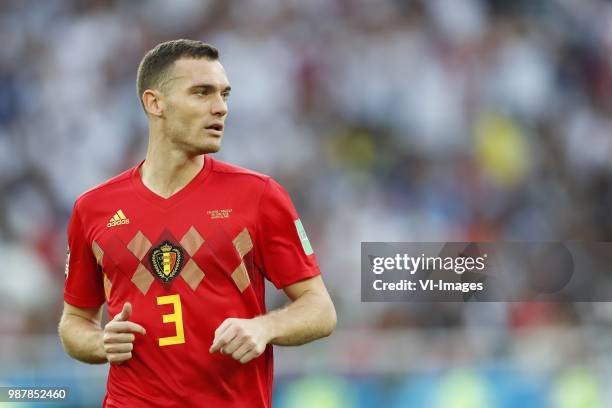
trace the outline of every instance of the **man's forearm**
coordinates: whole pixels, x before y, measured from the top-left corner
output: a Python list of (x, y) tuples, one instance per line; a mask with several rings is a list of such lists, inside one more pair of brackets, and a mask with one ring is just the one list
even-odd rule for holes
[(329, 296), (311, 292), (307, 292), (284, 308), (275, 310), (256, 318), (262, 320), (269, 336), (269, 343), (284, 346), (297, 346), (330, 335), (336, 325), (336, 312)]
[(63, 315), (59, 325), (59, 334), (66, 352), (72, 357), (83, 362), (95, 364), (107, 363), (106, 354), (103, 347), (103, 330), (95, 323), (79, 316), (71, 315)]

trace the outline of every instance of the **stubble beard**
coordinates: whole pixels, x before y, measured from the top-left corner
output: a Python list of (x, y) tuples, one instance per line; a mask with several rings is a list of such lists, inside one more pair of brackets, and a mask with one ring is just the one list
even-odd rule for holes
[[(221, 144), (223, 136), (219, 137), (215, 137), (208, 134), (204, 131), (197, 131), (195, 135), (193, 130), (186, 127), (174, 128), (170, 127), (165, 129), (168, 135), (171, 139), (175, 140), (175, 144), (180, 147), (187, 153), (194, 156), (199, 155), (217, 153), (221, 148)], [(186, 133), (190, 135), (186, 139), (185, 137)]]
[(221, 150), (222, 136), (218, 138), (214, 138), (210, 136), (206, 135), (207, 136), (203, 136), (205, 140), (200, 140), (194, 144), (194, 150), (196, 150), (198, 155), (207, 154), (212, 154), (216, 153)]

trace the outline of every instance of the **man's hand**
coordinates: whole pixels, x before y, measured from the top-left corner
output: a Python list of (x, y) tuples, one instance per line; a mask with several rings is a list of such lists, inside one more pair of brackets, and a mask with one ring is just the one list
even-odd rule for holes
[(261, 355), (264, 351), (269, 341), (269, 337), (263, 320), (259, 318), (250, 319), (228, 318), (219, 326), (215, 332), (215, 337), (209, 351), (212, 353), (219, 351), (224, 354), (231, 355), (231, 357), (244, 364)]
[(133, 343), (135, 339), (134, 333), (146, 334), (145, 329), (139, 324), (129, 321), (132, 311), (131, 303), (126, 302), (123, 307), (122, 311), (118, 314), (104, 327), (103, 336), (103, 345), (107, 360), (112, 364), (121, 364), (132, 358)]

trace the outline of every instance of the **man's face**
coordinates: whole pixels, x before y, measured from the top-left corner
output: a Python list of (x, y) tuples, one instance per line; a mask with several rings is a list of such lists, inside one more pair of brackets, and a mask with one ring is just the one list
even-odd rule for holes
[(203, 58), (183, 58), (176, 61), (170, 69), (169, 78), (163, 86), (164, 120), (163, 124), (165, 137), (169, 137), (171, 142), (189, 154), (198, 154), (213, 153), (219, 150), (223, 134), (224, 122), (228, 112), (227, 100), (231, 88), (223, 67), (219, 61), (213, 61)]

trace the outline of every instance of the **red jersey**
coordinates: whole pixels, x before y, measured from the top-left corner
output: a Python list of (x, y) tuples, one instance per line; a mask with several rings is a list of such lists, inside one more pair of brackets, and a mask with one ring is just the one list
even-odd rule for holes
[(221, 353), (209, 353), (216, 329), (227, 317), (251, 318), (265, 313), (264, 277), (280, 288), (320, 274), (313, 251), (289, 196), (272, 178), (206, 156), (203, 168), (188, 185), (167, 199), (158, 196), (143, 184), (139, 172), (140, 164), (80, 196), (76, 201), (68, 229), (69, 252), (64, 295), (66, 303), (83, 308), (100, 307), (105, 301), (110, 317), (119, 313), (125, 302), (131, 302), (133, 309), (130, 319), (146, 328), (146, 335), (136, 334), (132, 359), (121, 365), (110, 365), (104, 407), (270, 407), (273, 376), (272, 346), (260, 356), (244, 365)]

